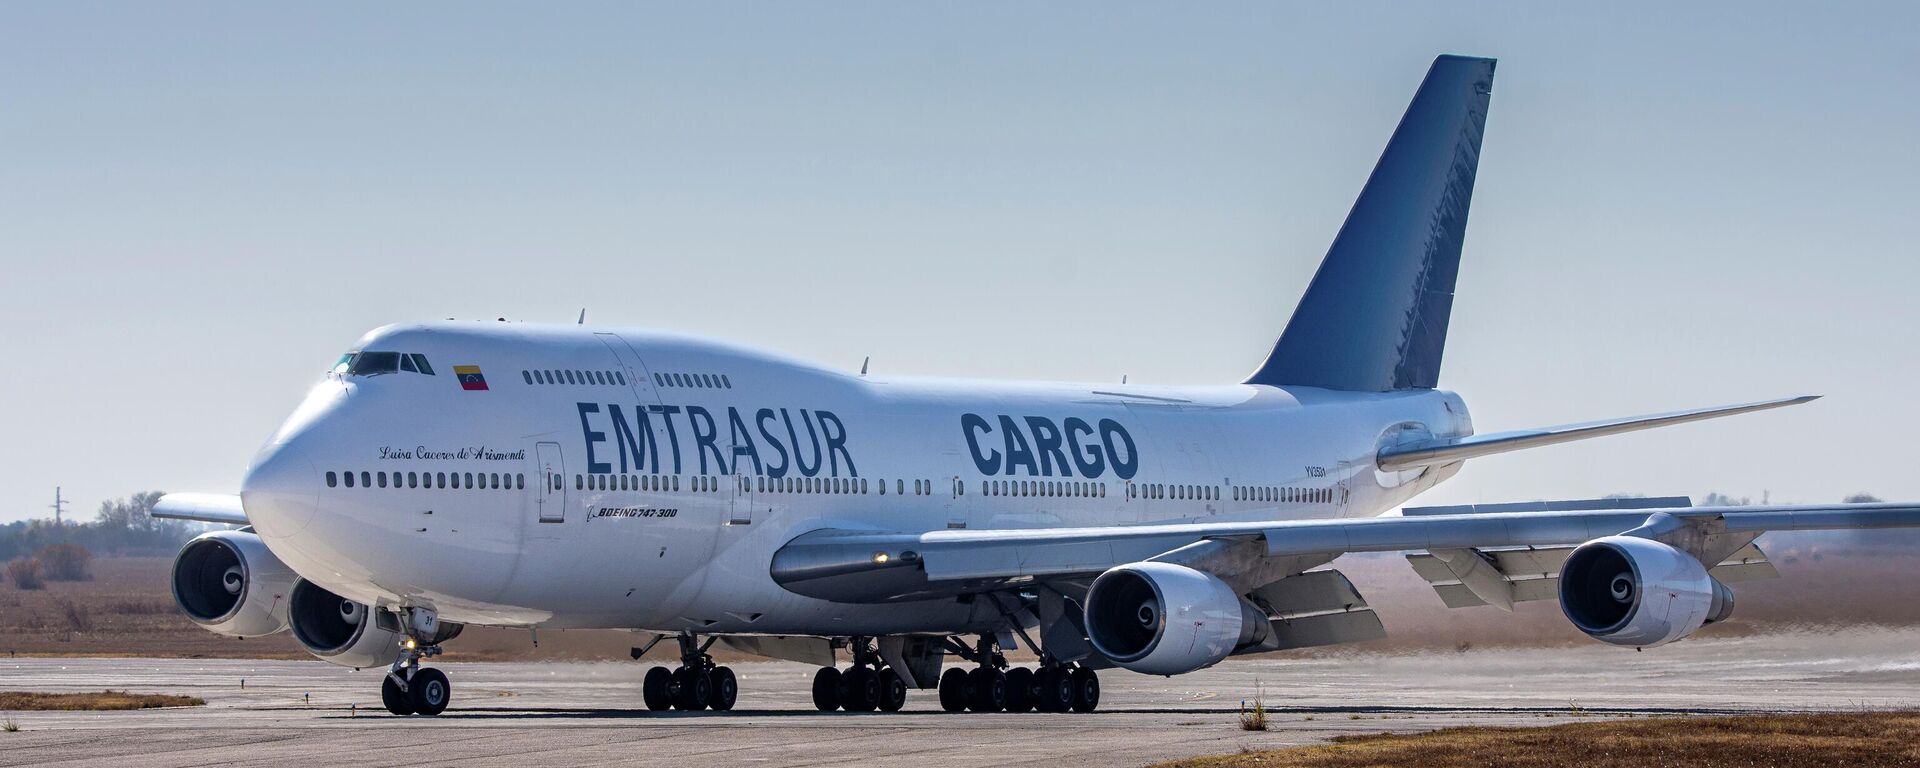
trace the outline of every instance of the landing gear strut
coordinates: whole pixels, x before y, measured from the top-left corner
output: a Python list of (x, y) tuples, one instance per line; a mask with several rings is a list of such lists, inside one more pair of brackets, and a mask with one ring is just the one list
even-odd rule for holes
[(439, 655), (442, 651), (439, 642), (459, 633), (456, 627), (452, 632), (442, 631), (433, 612), (423, 609), (408, 608), (400, 611), (400, 622), (406, 636), (401, 642), (401, 654), (392, 664), (382, 682), (382, 703), (391, 714), (403, 716), (410, 715), (437, 716), (445, 710), (450, 700), (451, 686), (446, 674), (438, 669), (421, 666), (422, 660)]
[(812, 688), (813, 703), (821, 711), (845, 710), (849, 712), (898, 711), (904, 706), (908, 693), (906, 684), (891, 666), (886, 665), (875, 649), (872, 638), (854, 637), (852, 641), (853, 666), (844, 671), (831, 667), (822, 667), (815, 675)]
[(716, 711), (729, 711), (735, 706), (738, 692), (737, 678), (730, 668), (716, 665), (707, 651), (715, 641), (713, 637), (702, 643), (690, 632), (682, 632), (678, 638), (682, 666), (669, 670), (661, 665), (650, 668), (643, 679), (643, 700), (649, 710), (660, 711), (671, 709), (694, 711), (711, 708)]
[(962, 658), (977, 663), (975, 669), (949, 668), (940, 678), (939, 695), (943, 710), (950, 712), (1025, 712), (1035, 710), (1043, 712), (1092, 712), (1097, 708), (1100, 694), (1098, 676), (1094, 670), (1079, 664), (1060, 662), (1043, 653), (1040, 668), (1009, 667), (994, 638), (983, 635), (972, 648), (956, 642), (949, 643), (949, 650)]

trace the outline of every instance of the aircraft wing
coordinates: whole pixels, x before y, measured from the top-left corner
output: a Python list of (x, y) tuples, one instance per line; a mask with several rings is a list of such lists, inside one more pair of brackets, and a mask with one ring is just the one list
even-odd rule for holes
[(231, 494), (189, 493), (171, 493), (163, 495), (150, 513), (152, 517), (234, 525), (248, 525), (249, 521), (243, 509), (240, 496)]
[(1710, 564), (1720, 564), (1765, 531), (1920, 527), (1920, 502), (1791, 506), (1689, 507), (1480, 512), (1348, 519), (1165, 524), (1064, 529), (943, 530), (909, 533), (822, 529), (799, 535), (776, 553), (771, 571), (774, 580), (795, 593), (841, 602), (872, 603), (1004, 590), (1037, 582), (1090, 578), (1114, 566), (1147, 560), (1172, 561), (1216, 573), (1236, 587), (1248, 591), (1354, 552), (1422, 551), (1448, 557), (1460, 551), (1505, 547), (1566, 547), (1607, 536), (1630, 533), (1673, 543)]

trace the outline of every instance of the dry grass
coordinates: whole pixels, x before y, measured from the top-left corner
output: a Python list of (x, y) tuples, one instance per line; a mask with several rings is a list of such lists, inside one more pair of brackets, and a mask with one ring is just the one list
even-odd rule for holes
[(122, 691), (107, 690), (99, 692), (77, 693), (51, 693), (8, 691), (0, 691), (0, 710), (19, 711), (41, 711), (50, 710), (73, 711), (131, 710), (175, 706), (203, 706), (206, 701), (194, 697), (158, 694), (135, 694)]
[(1903, 766), (1920, 765), (1920, 712), (1894, 712), (1651, 719), (1570, 724), (1544, 728), (1451, 728), (1422, 734), (1342, 736), (1333, 745), (1190, 759), (1160, 764), (1157, 768), (1385, 768), (1524, 768), (1577, 765), (1583, 768), (1640, 768), (1670, 766), (1693, 768), (1811, 768)]

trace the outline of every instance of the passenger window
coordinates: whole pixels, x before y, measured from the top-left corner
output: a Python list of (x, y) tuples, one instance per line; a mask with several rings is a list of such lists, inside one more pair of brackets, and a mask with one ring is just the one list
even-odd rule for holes
[(336, 487), (337, 483), (337, 477), (336, 472), (332, 471), (325, 472), (325, 480), (327, 487)]
[(616, 371), (614, 375), (617, 384), (624, 387), (626, 384), (623, 373)]
[(520, 473), (515, 473), (515, 487), (519, 490), (524, 490), (524, 474)]
[(527, 370), (522, 371), (524, 383), (530, 385), (534, 384), (531, 372)]
[(726, 375), (722, 374), (720, 377), (722, 388), (730, 389), (731, 387), (730, 381)]
[(418, 474), (411, 471), (407, 473), (407, 484), (409, 488), (418, 488)]
[(360, 474), (361, 487), (372, 487), (372, 484), (370, 480), (370, 473), (363, 471)]

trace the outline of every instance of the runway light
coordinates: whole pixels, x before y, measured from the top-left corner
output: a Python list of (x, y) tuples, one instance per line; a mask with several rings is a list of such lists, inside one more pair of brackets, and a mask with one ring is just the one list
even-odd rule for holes
[(876, 552), (872, 558), (874, 563), (884, 565), (891, 559), (887, 553), (883, 552)]

